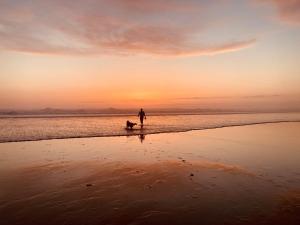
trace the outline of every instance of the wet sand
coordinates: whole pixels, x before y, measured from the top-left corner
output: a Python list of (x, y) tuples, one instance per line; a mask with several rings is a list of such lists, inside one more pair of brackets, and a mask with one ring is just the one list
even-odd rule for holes
[(72, 225), (117, 224), (185, 225), (190, 224), (300, 224), (300, 123), (279, 123), (225, 128), (180, 133), (160, 134), (142, 136), (89, 138), (10, 143), (0, 143), (0, 224), (11, 225), (17, 224), (36, 225), (68, 224)]

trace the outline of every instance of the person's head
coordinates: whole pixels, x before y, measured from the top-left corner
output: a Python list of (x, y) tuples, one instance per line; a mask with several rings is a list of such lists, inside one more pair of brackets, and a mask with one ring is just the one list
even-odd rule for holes
[(143, 111), (143, 108), (141, 108), (140, 111)]

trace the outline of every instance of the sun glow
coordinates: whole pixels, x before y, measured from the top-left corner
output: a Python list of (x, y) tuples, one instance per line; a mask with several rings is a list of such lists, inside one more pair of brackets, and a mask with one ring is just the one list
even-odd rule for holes
[[(300, 57), (299, 44), (298, 14), (293, 9), (299, 5), (299, 1), (269, 1), (258, 9), (252, 1), (218, 1), (218, 5), (211, 1), (171, 1), (167, 4), (163, 1), (105, 1), (105, 8), (102, 1), (88, 1), (78, 0), (74, 5), (66, 1), (4, 1), (0, 8), (0, 108), (6, 109), (23, 108), (43, 108), (47, 107), (68, 108), (144, 107), (152, 106), (159, 107), (183, 107), (187, 108), (200, 107), (214, 108), (247, 106), (251, 104), (259, 108), (273, 106), (282, 107), (283, 103), (289, 108), (299, 108), (299, 87), (300, 81), (298, 61)], [(278, 15), (273, 11), (272, 2), (278, 6)], [(38, 12), (45, 10), (51, 12), (45, 17)], [(277, 16), (283, 23), (271, 18)], [(274, 29), (279, 31), (274, 35)]]

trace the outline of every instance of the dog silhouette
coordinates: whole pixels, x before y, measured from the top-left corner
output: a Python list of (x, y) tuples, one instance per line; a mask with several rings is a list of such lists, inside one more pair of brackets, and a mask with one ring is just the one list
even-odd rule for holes
[(126, 122), (126, 128), (129, 129), (133, 129), (134, 126), (138, 124), (136, 123), (134, 123), (128, 120)]

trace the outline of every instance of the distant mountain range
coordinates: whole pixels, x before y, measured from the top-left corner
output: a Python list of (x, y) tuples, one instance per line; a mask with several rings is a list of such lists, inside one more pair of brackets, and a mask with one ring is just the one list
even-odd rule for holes
[[(27, 116), (44, 115), (96, 115), (94, 116), (101, 115), (133, 115), (137, 114), (139, 109), (128, 108), (128, 109), (109, 108), (95, 109), (71, 109), (49, 108), (42, 108), (44, 109), (26, 110), (14, 110), (4, 109), (0, 110), (0, 115), (7, 116), (16, 116), (29, 115)], [(162, 114), (220, 114), (243, 113), (261, 113), (282, 112), (292, 112), (289, 110), (275, 110), (277, 111), (272, 110), (246, 109), (230, 109), (196, 108), (149, 108), (151, 109), (146, 109), (146, 113), (154, 115), (157, 114), (161, 115)], [(300, 112), (297, 109), (296, 112)]]

